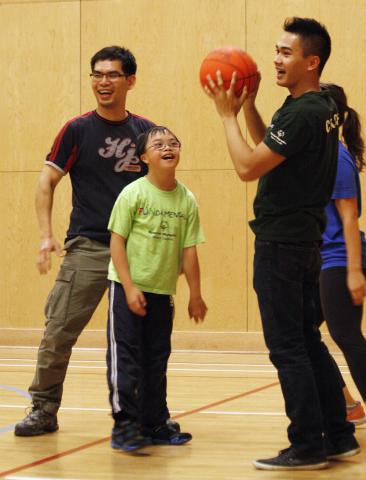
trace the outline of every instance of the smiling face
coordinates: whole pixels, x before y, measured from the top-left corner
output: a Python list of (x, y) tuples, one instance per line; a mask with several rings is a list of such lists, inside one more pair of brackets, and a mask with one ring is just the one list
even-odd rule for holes
[[(127, 92), (135, 86), (136, 78), (134, 74), (127, 77), (124, 74), (120, 60), (102, 60), (96, 62), (92, 73), (101, 74), (101, 79), (96, 79), (92, 77), (92, 88), (98, 104), (98, 111), (103, 117), (103, 112), (117, 111), (124, 110), (125, 106)], [(122, 75), (115, 78), (111, 78), (118, 73)], [(110, 76), (107, 74), (113, 74)]]
[(277, 73), (276, 79), (278, 85), (288, 88), (291, 93), (299, 89), (305, 84), (314, 79), (314, 75), (318, 77), (319, 56), (311, 55), (304, 56), (304, 52), (301, 44), (301, 40), (299, 36), (295, 34), (287, 32), (284, 32), (276, 46), (276, 53), (274, 62)]
[(180, 143), (175, 136), (166, 130), (163, 132), (155, 132), (149, 135), (144, 152), (141, 156), (141, 160), (147, 164), (149, 168), (149, 173), (153, 173), (174, 172), (177, 165), (178, 165), (180, 157)]

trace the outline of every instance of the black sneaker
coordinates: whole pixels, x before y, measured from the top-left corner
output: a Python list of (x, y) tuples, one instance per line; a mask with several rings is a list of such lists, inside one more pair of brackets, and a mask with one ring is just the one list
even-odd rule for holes
[(41, 435), (57, 431), (59, 427), (56, 414), (47, 412), (41, 405), (34, 404), (31, 410), (23, 420), (15, 425), (14, 435), (19, 436), (34, 436)]
[(326, 468), (329, 464), (323, 455), (307, 457), (299, 457), (296, 453), (294, 449), (290, 447), (280, 451), (277, 457), (266, 459), (256, 460), (252, 462), (257, 469), (264, 470), (313, 470)]
[(361, 449), (355, 437), (352, 434), (349, 438), (339, 441), (335, 444), (328, 441), (326, 443), (326, 453), (327, 459), (332, 460), (336, 460), (353, 456), (359, 453)]
[(181, 445), (186, 443), (192, 439), (192, 435), (190, 433), (180, 432), (180, 425), (176, 422), (167, 421), (166, 423), (146, 430), (147, 433), (151, 438), (152, 443), (156, 445)]
[(174, 420), (173, 420), (170, 418), (169, 417), (166, 421), (167, 425), (168, 425), (177, 432), (179, 432), (181, 431), (180, 424)]
[(116, 420), (114, 426), (112, 430), (111, 443), (111, 448), (122, 450), (126, 452), (131, 452), (142, 448), (146, 446), (151, 444), (151, 440), (149, 437), (142, 435), (141, 431), (141, 427), (139, 423), (135, 421), (131, 420)]

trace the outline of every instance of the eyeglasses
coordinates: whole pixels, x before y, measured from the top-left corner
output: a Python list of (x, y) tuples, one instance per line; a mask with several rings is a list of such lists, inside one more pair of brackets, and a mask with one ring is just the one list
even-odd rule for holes
[(121, 77), (127, 77), (127, 75), (126, 74), (115, 71), (107, 72), (108, 73), (96, 72), (98, 71), (90, 73), (90, 77), (95, 81), (99, 82), (103, 80), (105, 76), (107, 81), (112, 81), (110, 82), (116, 81)]
[(153, 150), (157, 150), (159, 151), (164, 150), (165, 147), (168, 147), (172, 149), (180, 149), (181, 145), (180, 142), (176, 141), (172, 141), (170, 142), (165, 142), (167, 143), (161, 142), (156, 142), (146, 148), (146, 150), (152, 148)]

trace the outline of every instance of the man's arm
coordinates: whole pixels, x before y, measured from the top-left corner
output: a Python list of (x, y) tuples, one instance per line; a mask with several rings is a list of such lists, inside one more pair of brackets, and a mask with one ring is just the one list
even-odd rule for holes
[(110, 252), (114, 267), (117, 273), (121, 283), (124, 289), (128, 306), (131, 311), (140, 316), (146, 315), (146, 300), (143, 293), (136, 287), (131, 278), (125, 246), (125, 238), (114, 232), (111, 232)]
[[(236, 79), (235, 72), (233, 75), (230, 87), (226, 92), (220, 72), (217, 72), (217, 84), (210, 78), (208, 77), (210, 88), (206, 87), (205, 92), (215, 103), (217, 111), (223, 121), (229, 152), (238, 175), (243, 181), (248, 181), (255, 180), (274, 168), (284, 161), (285, 157), (271, 150), (261, 141), (254, 150), (248, 144), (243, 136), (237, 119), (237, 115), (242, 107), (247, 97), (247, 93), (245, 88), (240, 98), (236, 96), (234, 90)], [(255, 131), (254, 136), (256, 141), (262, 134), (262, 129), (257, 117), (256, 127), (252, 126)]]
[(247, 143), (243, 136), (236, 116), (224, 116), (222, 118), (229, 152), (237, 173), (241, 180), (246, 181), (252, 181), (259, 178), (277, 166), (285, 160), (285, 157), (273, 151), (262, 142), (257, 145), (254, 150)]
[(265, 135), (266, 127), (256, 107), (255, 102), (258, 91), (261, 78), (259, 71), (258, 76), (256, 87), (252, 93), (246, 96), (243, 105), (244, 116), (249, 133), (256, 146), (262, 141)]
[(255, 144), (258, 145), (263, 139), (265, 135), (266, 127), (254, 103), (252, 105), (246, 101), (243, 106), (244, 115), (247, 127), (250, 135)]
[(347, 285), (351, 295), (353, 303), (356, 305), (362, 304), (366, 291), (365, 278), (363, 274), (362, 263), (362, 252), (360, 234), (358, 220), (358, 213), (357, 198), (348, 198), (346, 199), (336, 199), (335, 204), (342, 222), (347, 254)]
[(51, 252), (55, 251), (58, 256), (62, 256), (63, 254), (62, 249), (58, 241), (54, 238), (52, 228), (52, 213), (54, 192), (57, 185), (63, 176), (63, 173), (51, 166), (45, 165), (40, 174), (36, 190), (36, 195), (35, 199), (36, 211), (40, 232), (41, 241), (39, 251), (37, 257), (37, 268), (41, 274), (45, 274), (51, 269)]
[(196, 246), (192, 246), (184, 248), (183, 253), (182, 269), (186, 277), (190, 292), (190, 297), (188, 309), (190, 318), (193, 318), (196, 323), (203, 321), (207, 311), (207, 307), (201, 295), (200, 280), (200, 272)]

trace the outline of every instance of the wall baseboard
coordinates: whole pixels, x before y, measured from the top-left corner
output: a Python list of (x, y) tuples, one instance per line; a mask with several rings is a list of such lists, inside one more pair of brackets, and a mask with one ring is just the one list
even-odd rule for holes
[[(262, 332), (204, 332), (174, 331), (172, 337), (172, 346), (173, 350), (197, 350), (226, 351), (267, 352), (263, 337)], [(0, 346), (38, 347), (43, 334), (43, 329), (24, 329), (0, 328)], [(79, 338), (75, 348), (106, 348), (106, 332), (103, 330), (97, 330), (85, 329)], [(332, 352), (340, 353), (338, 348), (331, 339), (327, 332), (322, 333), (324, 341)]]

